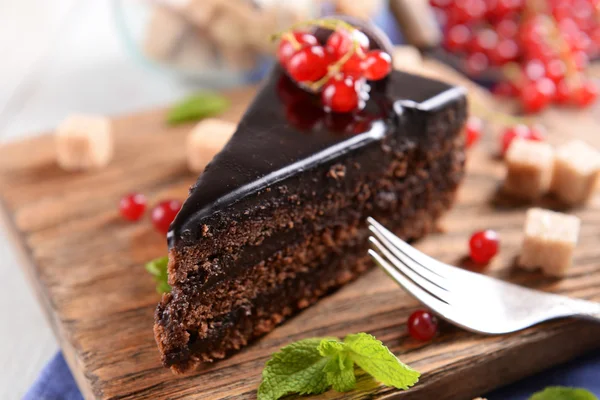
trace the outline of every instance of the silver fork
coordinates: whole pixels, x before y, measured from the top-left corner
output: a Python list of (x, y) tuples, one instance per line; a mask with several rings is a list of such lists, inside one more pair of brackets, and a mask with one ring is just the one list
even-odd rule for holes
[(372, 248), (369, 253), (376, 263), (393, 279), (408, 292), (442, 318), (465, 329), (475, 332), (487, 334), (501, 334), (517, 331), (548, 320), (565, 317), (579, 317), (600, 321), (600, 303), (591, 302), (543, 292), (523, 287), (442, 263), (424, 254), (400, 239), (372, 218), (368, 218), (369, 228), (373, 235), (369, 238)]

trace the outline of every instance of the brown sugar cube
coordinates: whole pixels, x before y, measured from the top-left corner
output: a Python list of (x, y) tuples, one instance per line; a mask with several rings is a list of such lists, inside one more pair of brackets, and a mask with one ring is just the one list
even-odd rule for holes
[(416, 47), (408, 45), (404, 45), (400, 46), (395, 46), (392, 53), (393, 61), (393, 65), (394, 69), (410, 72), (418, 74), (423, 70), (423, 61), (422, 56), (420, 52)]
[(107, 165), (112, 157), (113, 153), (113, 140), (110, 120), (107, 117), (87, 115), (71, 115), (62, 122), (58, 127), (55, 133), (56, 148), (58, 164), (64, 169), (69, 170), (82, 170), (102, 167)]
[(187, 0), (179, 7), (185, 17), (193, 24), (202, 29), (208, 27), (210, 24), (212, 19), (217, 15), (219, 6), (225, 1), (221, 0)]
[(168, 8), (159, 6), (153, 8), (149, 23), (146, 30), (143, 46), (143, 50), (146, 55), (154, 59), (159, 60), (169, 59), (177, 49), (180, 42), (188, 30), (187, 23), (180, 15)]
[(583, 204), (589, 199), (593, 192), (600, 172), (600, 152), (583, 141), (577, 140), (573, 140), (559, 147), (556, 152), (553, 177), (551, 190), (556, 196), (564, 202), (570, 205)]
[(519, 139), (515, 139), (511, 144), (506, 155), (505, 159), (507, 171), (504, 186), (505, 190), (510, 193), (523, 198), (532, 199), (538, 198), (544, 194), (549, 190), (551, 182), (553, 170), (554, 156), (552, 147), (548, 143)]
[(219, 6), (219, 13), (215, 18), (211, 19), (210, 23), (207, 27), (208, 35), (215, 41), (218, 46), (222, 47), (237, 48), (242, 47), (246, 44), (248, 35), (247, 30), (253, 27), (253, 17), (257, 17), (257, 11), (250, 8), (248, 4), (241, 4), (237, 5), (238, 2), (225, 2)]
[(194, 172), (201, 172), (212, 159), (225, 145), (236, 130), (236, 124), (218, 119), (212, 118), (207, 118), (197, 124), (188, 135), (186, 148), (187, 154), (187, 160), (189, 169)]
[(383, 1), (379, 0), (363, 0), (359, 1), (355, 0), (335, 0), (335, 8), (337, 13), (351, 16), (366, 20), (370, 19), (374, 15), (381, 9), (383, 5)]
[(211, 40), (208, 39), (204, 33), (195, 31), (189, 31), (183, 37), (177, 47), (176, 51), (169, 60), (165, 60), (166, 62), (188, 71), (195, 70), (216, 69), (219, 65), (214, 44)]
[(524, 239), (518, 263), (522, 267), (526, 269), (540, 268), (548, 275), (560, 277), (565, 276), (568, 269), (572, 263), (573, 252), (578, 240), (580, 221), (577, 217), (565, 214), (537, 208), (531, 208), (527, 213), (524, 231)]

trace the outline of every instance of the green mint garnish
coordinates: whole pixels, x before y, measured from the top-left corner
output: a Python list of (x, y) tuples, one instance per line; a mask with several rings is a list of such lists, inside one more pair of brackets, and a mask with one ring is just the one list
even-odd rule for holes
[(157, 284), (156, 289), (159, 294), (170, 292), (171, 288), (168, 282), (167, 268), (168, 262), (168, 257), (164, 256), (153, 260), (149, 262), (145, 265), (145, 269), (152, 275), (153, 275)]
[(549, 387), (543, 390), (532, 395), (528, 400), (599, 400), (596, 396), (590, 392), (584, 389), (565, 387), (556, 386), (554, 387)]
[(167, 117), (167, 121), (169, 124), (174, 125), (185, 122), (195, 121), (212, 116), (217, 115), (221, 113), (228, 108), (229, 104), (228, 99), (221, 95), (208, 92), (203, 92), (191, 96), (174, 105), (168, 112)]
[(365, 333), (361, 333), (346, 336), (344, 342), (347, 346), (351, 359), (360, 367), (376, 379), (386, 385), (405, 390), (414, 385), (418, 380), (420, 373), (416, 371), (404, 364), (385, 346), (373, 336)]
[(384, 384), (401, 389), (407, 389), (415, 384), (418, 380), (420, 373), (403, 364), (389, 349), (373, 336), (365, 333), (361, 333), (346, 336), (343, 342), (335, 338), (314, 338), (298, 341), (283, 348), (268, 361), (262, 375), (262, 381), (258, 391), (258, 400), (276, 400), (293, 392), (301, 395), (322, 393), (330, 387), (339, 392), (345, 392), (356, 388), (354, 368), (355, 364)]

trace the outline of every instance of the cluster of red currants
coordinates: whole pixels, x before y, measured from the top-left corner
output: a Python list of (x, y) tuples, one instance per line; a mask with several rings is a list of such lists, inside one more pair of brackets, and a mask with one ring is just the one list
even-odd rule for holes
[[(157, 204), (151, 211), (151, 218), (153, 225), (158, 232), (165, 234), (168, 232), (170, 225), (179, 211), (182, 205), (181, 201), (175, 200), (165, 200)], [(132, 222), (140, 220), (144, 214), (147, 206), (147, 199), (142, 193), (132, 193), (125, 196), (120, 200), (119, 207), (120, 214), (124, 219)]]
[[(302, 31), (294, 31), (286, 32), (281, 35), (277, 55), (280, 63), (290, 77), (303, 88), (313, 92), (319, 92), (323, 104), (327, 112), (346, 113), (361, 109), (368, 97), (366, 81), (383, 79), (389, 74), (392, 68), (390, 55), (382, 50), (369, 50), (370, 43), (368, 37), (362, 32), (345, 24), (338, 26), (329, 37), (324, 45), (318, 42), (317, 37), (311, 33)], [(325, 27), (330, 27), (334, 20), (325, 20)], [(314, 26), (321, 26), (320, 21), (315, 21)]]
[(465, 69), (475, 76), (493, 67), (502, 68), (506, 79), (496, 86), (494, 93), (519, 97), (525, 112), (538, 112), (550, 104), (569, 104), (584, 107), (594, 102), (598, 94), (597, 83), (585, 77), (584, 72), (590, 58), (600, 55), (600, 23), (599, 12), (600, 0), (552, 0), (537, 2), (522, 0), (430, 0), (445, 31), (445, 46), (448, 51), (465, 55)]

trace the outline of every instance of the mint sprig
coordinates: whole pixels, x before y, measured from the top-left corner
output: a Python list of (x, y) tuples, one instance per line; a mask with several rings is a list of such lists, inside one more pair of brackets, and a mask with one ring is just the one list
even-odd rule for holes
[(555, 387), (549, 387), (543, 390), (532, 395), (528, 400), (599, 400), (596, 396), (590, 392), (584, 389), (573, 388), (569, 387), (553, 386)]
[(202, 92), (191, 96), (175, 104), (167, 113), (167, 121), (170, 125), (174, 125), (191, 121), (195, 121), (222, 113), (229, 107), (229, 100), (225, 97), (216, 93), (206, 92)]
[(343, 342), (335, 338), (314, 338), (301, 340), (284, 347), (267, 362), (262, 374), (262, 381), (258, 391), (258, 400), (275, 400), (293, 393), (302, 394), (321, 394), (330, 387), (339, 392), (345, 392), (356, 388), (355, 364), (384, 384), (401, 389), (407, 389), (415, 384), (421, 374), (404, 364), (385, 346), (373, 336), (365, 333), (346, 336)]
[(365, 333), (348, 335), (344, 340), (351, 358), (361, 368), (383, 384), (405, 390), (414, 385), (418, 380), (420, 373), (404, 364), (385, 346), (373, 336)]
[(156, 289), (159, 294), (166, 293), (171, 291), (171, 287), (168, 283), (168, 275), (167, 271), (168, 261), (168, 256), (164, 256), (153, 260), (145, 264), (145, 268), (154, 278), (157, 284)]
[(293, 343), (283, 348), (268, 361), (262, 375), (263, 379), (258, 391), (258, 400), (275, 400), (292, 393), (307, 394), (320, 394), (327, 390), (329, 385), (323, 369), (329, 360), (319, 353), (318, 347), (321, 339), (317, 338), (310, 338)]

